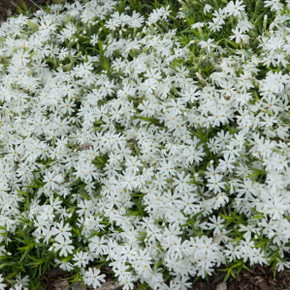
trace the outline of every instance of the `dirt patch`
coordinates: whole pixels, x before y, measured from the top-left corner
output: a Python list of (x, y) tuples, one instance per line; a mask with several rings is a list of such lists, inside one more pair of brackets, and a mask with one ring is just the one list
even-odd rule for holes
[[(57, 268), (58, 269), (53, 269), (46, 272), (43, 276), (41, 280), (41, 283), (44, 288), (44, 290), (95, 290), (95, 288), (86, 286), (86, 288), (84, 288), (81, 282), (71, 283), (68, 280), (68, 278), (73, 276), (74, 272), (67, 272)], [(122, 288), (118, 283), (114, 282), (114, 278), (112, 274), (111, 273), (112, 270), (108, 267), (102, 267), (101, 269), (102, 273), (106, 273), (106, 283), (102, 284), (100, 288), (96, 289), (103, 290), (121, 290)]]
[[(232, 278), (225, 283), (223, 283), (226, 273), (218, 270), (206, 281), (202, 279), (198, 279), (197, 281), (192, 283), (192, 289), (205, 290), (290, 290), (290, 270), (286, 270), (278, 273), (275, 279), (273, 277), (273, 271), (269, 268), (257, 266), (249, 270), (242, 270), (236, 279)], [(61, 270), (53, 269), (45, 274), (42, 280), (43, 285), (46, 290), (66, 290), (70, 289), (75, 290), (84, 290), (83, 286), (79, 283), (75, 283), (73, 286), (69, 286), (69, 282), (61, 280), (72, 275)], [(123, 288), (119, 285), (115, 283), (112, 276), (108, 274), (107, 278), (107, 282), (97, 289), (102, 290), (119, 290)], [(134, 290), (136, 290), (140, 287), (140, 283), (136, 283)], [(95, 290), (91, 287), (86, 287), (87, 290)]]
[(278, 272), (275, 280), (273, 276), (273, 271), (269, 268), (264, 267), (260, 266), (256, 266), (248, 270), (242, 270), (240, 274), (236, 279), (232, 278), (225, 283), (223, 283), (226, 273), (219, 271), (215, 274), (209, 278), (209, 281), (199, 280), (193, 284), (194, 289), (203, 290), (290, 290), (290, 270), (286, 270), (281, 272)]
[[(0, 23), (4, 22), (9, 16), (19, 14), (19, 8), (23, 11), (25, 11), (25, 8), (23, 4), (24, 3), (29, 10), (30, 8), (30, 11), (34, 12), (41, 7), (48, 5), (60, 3), (60, 1), (58, 0), (1, 0), (0, 9)], [(62, 3), (66, 2), (65, 0), (61, 0)], [(74, 2), (72, 1), (66, 1), (69, 2)]]

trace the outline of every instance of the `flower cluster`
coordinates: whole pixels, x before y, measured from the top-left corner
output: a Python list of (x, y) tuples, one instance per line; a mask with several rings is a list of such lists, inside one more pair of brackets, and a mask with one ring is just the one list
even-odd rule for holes
[(40, 285), (39, 279), (52, 265), (73, 273), (72, 281), (80, 280), (88, 286), (97, 287), (107, 280), (101, 268), (108, 265), (123, 289), (132, 289), (137, 280), (153, 289), (187, 289), (193, 286), (191, 277), (211, 275), (217, 267), (228, 266), (228, 277), (247, 265), (271, 263), (276, 271), (290, 266), (284, 255), (289, 252), (290, 225), (289, 110), (290, 1), (278, 1), (191, 1), (160, 4), (151, 9), (140, 1), (127, 3), (111, 0), (94, 0), (62, 5), (52, 5), (46, 10), (40, 10), (30, 17), (22, 15), (4, 22), (0, 29), (0, 256), (1, 265), (0, 290), (9, 285), (14, 289), (37, 289)]

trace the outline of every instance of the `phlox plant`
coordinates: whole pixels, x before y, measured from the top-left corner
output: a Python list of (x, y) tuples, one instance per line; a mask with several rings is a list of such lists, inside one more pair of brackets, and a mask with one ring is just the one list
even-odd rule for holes
[(0, 289), (44, 289), (41, 280), (47, 271), (56, 268), (68, 271), (71, 284), (80, 281), (85, 286), (98, 287), (112, 276), (123, 289), (132, 289), (137, 284), (143, 289), (192, 289), (196, 277), (206, 278), (221, 270), (226, 272), (225, 280), (238, 274), (242, 269), (256, 265), (271, 266), (274, 272), (289, 268), (290, 208), (289, 96), (290, 92), (289, 62), (290, 48), (290, 0), (274, 0), (141, 1), (89, 0), (48, 6), (32, 14), (27, 13), (7, 19), (0, 27)]

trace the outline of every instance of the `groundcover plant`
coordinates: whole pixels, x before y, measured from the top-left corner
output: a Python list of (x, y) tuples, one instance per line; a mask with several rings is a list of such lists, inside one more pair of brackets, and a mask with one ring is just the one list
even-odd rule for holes
[(242, 269), (256, 264), (272, 266), (274, 273), (290, 266), (288, 262), (290, 230), (289, 107), (290, 1), (269, 0), (219, 1), (128, 1), (92, 0), (48, 7), (35, 13), (8, 19), (0, 28), (0, 257), (0, 289), (41, 289), (40, 279), (47, 270), (59, 267), (71, 273), (70, 282), (81, 281), (84, 285), (97, 287), (107, 280), (104, 266), (109, 266), (122, 289), (132, 289), (137, 282), (150, 289), (187, 289), (193, 287), (195, 277), (206, 277), (221, 269), (227, 272), (226, 279), (237, 274)]

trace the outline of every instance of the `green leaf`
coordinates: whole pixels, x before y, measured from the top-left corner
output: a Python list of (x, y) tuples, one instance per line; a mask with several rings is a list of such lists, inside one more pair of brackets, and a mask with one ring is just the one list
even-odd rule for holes
[(76, 273), (76, 274), (69, 278), (68, 278), (72, 284), (73, 283), (78, 282), (80, 279), (80, 275), (81, 277), (80, 273)]
[(31, 29), (35, 31), (38, 30), (38, 25), (33, 22), (30, 20), (26, 22), (27, 24)]
[(267, 243), (267, 240), (265, 240), (255, 245), (254, 247), (257, 248), (267, 245), (268, 241)]
[(78, 193), (82, 194), (80, 195), (82, 196), (87, 200), (91, 200), (91, 199), (87, 194), (86, 196), (85, 192), (83, 188), (80, 188), (78, 192)]

